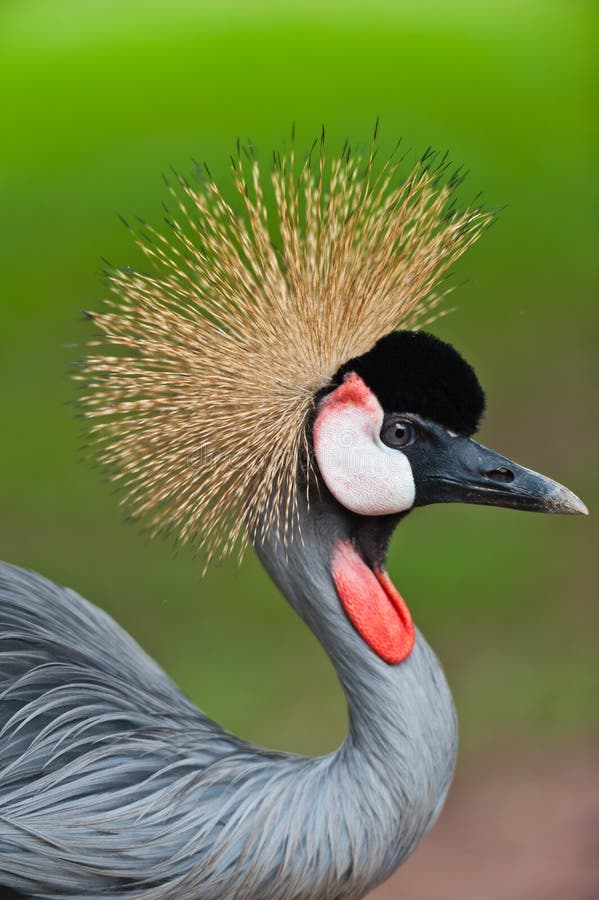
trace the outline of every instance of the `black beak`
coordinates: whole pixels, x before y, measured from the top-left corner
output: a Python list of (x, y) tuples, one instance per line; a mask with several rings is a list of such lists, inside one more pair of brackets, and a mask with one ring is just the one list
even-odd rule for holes
[(575, 514), (588, 514), (587, 507), (579, 498), (562, 485), (519, 465), (470, 439), (462, 436), (452, 437), (447, 434), (436, 441), (424, 465), (419, 466), (420, 472), (416, 474), (416, 493), (415, 506), (441, 502), (457, 502), (497, 506), (548, 513)]

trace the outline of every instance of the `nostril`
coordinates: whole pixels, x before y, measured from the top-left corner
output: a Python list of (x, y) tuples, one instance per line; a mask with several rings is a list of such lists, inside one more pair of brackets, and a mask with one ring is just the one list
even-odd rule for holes
[(500, 483), (511, 483), (514, 479), (514, 473), (505, 467), (498, 467), (498, 468), (491, 470), (486, 473), (486, 476), (493, 481)]

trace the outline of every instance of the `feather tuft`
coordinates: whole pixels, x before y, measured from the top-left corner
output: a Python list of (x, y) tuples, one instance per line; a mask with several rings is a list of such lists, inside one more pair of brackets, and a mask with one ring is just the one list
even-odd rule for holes
[(476, 240), (493, 216), (480, 208), (455, 211), (452, 194), (461, 176), (447, 173), (447, 160), (428, 151), (402, 179), (404, 160), (375, 161), (375, 136), (370, 149), (360, 154), (345, 145), (339, 157), (327, 158), (323, 132), (303, 164), (297, 163), (293, 152), (275, 157), (271, 180), (275, 203), (266, 202), (267, 185), (253, 151), (232, 160), (232, 175), (240, 210), (228, 202), (205, 166), (191, 183), (176, 173), (165, 181), (172, 201), (165, 232), (143, 222), (140, 231), (127, 222), (150, 268), (147, 273), (125, 269), (109, 271), (110, 298), (103, 312), (89, 314), (100, 337), (88, 344), (90, 352), (77, 378), (84, 385), (79, 401), (98, 458), (109, 470), (134, 518), (147, 522), (151, 535), (166, 531), (207, 550), (208, 557), (225, 555), (265, 528), (278, 527), (284, 536), (296, 512), (297, 468), (307, 449), (307, 427), (316, 397), (344, 363), (367, 352), (381, 337), (398, 328), (429, 324), (446, 292), (437, 285), (449, 266)]

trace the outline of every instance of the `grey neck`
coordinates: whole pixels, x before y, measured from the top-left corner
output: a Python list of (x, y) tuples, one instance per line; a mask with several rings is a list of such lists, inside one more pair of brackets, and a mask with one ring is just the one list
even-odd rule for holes
[(335, 771), (346, 807), (349, 797), (348, 828), (362, 831), (354, 836), (358, 846), (368, 847), (373, 874), (368, 888), (386, 878), (411, 851), (435, 819), (446, 796), (454, 768), (457, 739), (455, 711), (441, 665), (419, 631), (413, 653), (399, 665), (388, 665), (375, 654), (356, 632), (343, 611), (330, 572), (331, 552), (337, 541), (351, 537), (353, 523), (330, 497), (320, 496), (300, 509), (301, 533), (291, 533), (286, 551), (275, 537), (266, 538), (256, 544), (258, 554), (270, 576), (322, 644), (337, 673), (347, 699), (350, 723), (348, 736), (339, 750), (326, 759)]

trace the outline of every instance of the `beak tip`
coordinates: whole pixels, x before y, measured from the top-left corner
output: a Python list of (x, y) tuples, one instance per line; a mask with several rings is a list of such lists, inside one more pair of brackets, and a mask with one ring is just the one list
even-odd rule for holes
[(560, 494), (556, 499), (556, 512), (561, 512), (573, 515), (589, 515), (589, 511), (585, 503), (578, 497), (570, 491), (564, 488)]

